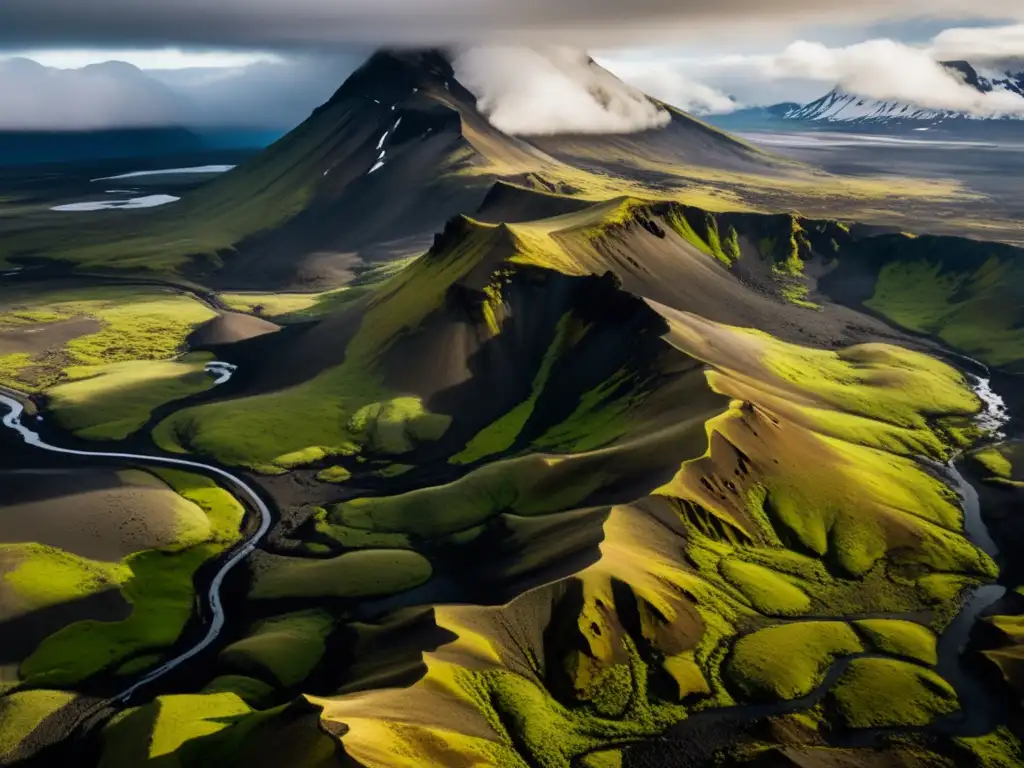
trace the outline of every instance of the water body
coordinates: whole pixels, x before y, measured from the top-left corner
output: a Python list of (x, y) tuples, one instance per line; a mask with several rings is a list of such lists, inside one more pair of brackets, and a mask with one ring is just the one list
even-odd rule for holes
[(207, 165), (195, 167), (163, 169), (132, 172), (113, 176), (103, 177), (92, 179), (92, 182), (121, 180), (152, 176), (176, 175), (181, 174), (220, 174), (231, 170), (237, 166), (231, 165)]
[[(219, 478), (260, 514), (259, 527), (248, 539), (236, 546), (214, 575), (202, 598), (208, 610), (200, 612), (209, 616), (209, 623), (205, 633), (195, 644), (142, 677), (111, 700), (126, 702), (140, 689), (164, 677), (211, 646), (222, 632), (226, 619), (221, 593), (225, 579), (248, 558), (266, 536), (272, 523), (272, 516), (268, 506), (251, 486), (228, 471), (196, 461), (129, 453), (67, 449), (45, 442), (39, 434), (21, 422), (25, 407), (17, 400), (0, 393), (0, 409), (6, 408), (7, 412), (2, 421), (3, 426), (16, 432), (28, 446), (57, 454), (87, 457), (110, 458), (190, 469)], [(227, 363), (210, 363), (207, 370), (218, 375), (216, 386), (225, 383), (237, 368)]]
[(82, 212), (119, 209), (117, 210), (151, 208), (178, 202), (181, 198), (175, 196), (161, 194), (118, 200), (108, 200), (73, 203), (52, 207), (51, 210), (62, 212)]

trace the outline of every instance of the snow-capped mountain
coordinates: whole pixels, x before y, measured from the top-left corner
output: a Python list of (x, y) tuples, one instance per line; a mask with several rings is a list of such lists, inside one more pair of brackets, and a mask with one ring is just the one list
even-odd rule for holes
[[(885, 123), (895, 121), (911, 121), (922, 124), (936, 124), (952, 120), (1024, 119), (1024, 115), (1004, 115), (980, 116), (957, 111), (922, 108), (906, 102), (867, 99), (854, 94), (847, 93), (837, 88), (816, 101), (785, 113), (782, 119), (848, 123)], [(979, 71), (967, 62), (944, 62), (944, 66), (964, 82), (982, 93), (997, 91), (1008, 91), (1024, 98), (1024, 71), (1016, 72), (997, 70)]]
[[(958, 111), (927, 108), (901, 101), (870, 99), (835, 88), (823, 97), (805, 105), (784, 104), (741, 110), (732, 114), (709, 119), (716, 124), (733, 130), (754, 129), (845, 128), (856, 127), (861, 130), (869, 129), (895, 131), (940, 128), (953, 131), (960, 129), (967, 131), (986, 125), (998, 124), (1008, 129), (1024, 130), (1024, 114), (982, 116)], [(1024, 98), (1024, 70), (1001, 68), (979, 69), (964, 61), (944, 62), (944, 66), (965, 83), (982, 93), (1004, 91)]]

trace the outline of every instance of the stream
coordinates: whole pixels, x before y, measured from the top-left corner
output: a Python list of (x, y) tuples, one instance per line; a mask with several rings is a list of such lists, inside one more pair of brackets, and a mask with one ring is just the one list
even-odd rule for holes
[[(199, 613), (209, 616), (209, 624), (203, 637), (186, 650), (146, 674), (110, 700), (126, 702), (140, 689), (164, 677), (211, 646), (218, 638), (225, 624), (225, 613), (221, 593), (224, 582), (228, 575), (247, 559), (269, 532), (272, 521), (271, 510), (254, 489), (238, 477), (218, 467), (189, 460), (139, 454), (68, 449), (46, 443), (39, 434), (23, 424), (24, 406), (15, 399), (0, 392), (0, 407), (5, 407), (8, 411), (1, 421), (4, 426), (18, 433), (24, 442), (31, 447), (63, 455), (119, 459), (191, 469), (222, 479), (258, 512), (260, 519), (259, 527), (248, 539), (236, 546), (214, 575), (205, 593), (206, 610)], [(226, 363), (211, 363), (206, 366), (208, 372), (215, 376), (215, 387), (226, 383), (235, 371), (236, 367)]]
[[(232, 551), (212, 578), (204, 596), (209, 620), (204, 636), (187, 649), (143, 676), (103, 705), (116, 701), (126, 703), (138, 690), (162, 678), (213, 645), (226, 623), (221, 591), (226, 577), (244, 562), (266, 536), (271, 526), (271, 510), (250, 485), (222, 468), (189, 460), (139, 454), (68, 449), (46, 443), (39, 434), (23, 424), (24, 407), (18, 400), (0, 393), (0, 406), (8, 409), (1, 424), (19, 434), (27, 446), (59, 454), (124, 460), (192, 469), (221, 479), (246, 499), (261, 517), (257, 531)], [(928, 731), (937, 731), (963, 736), (978, 736), (990, 731), (1001, 716), (1000, 706), (967, 666), (964, 654), (977, 619), (1006, 593), (1004, 586), (989, 584), (967, 592), (961, 610), (939, 638), (939, 673), (956, 689), (963, 711), (941, 719), (926, 728), (872, 728), (848, 733), (840, 740), (847, 746), (873, 746), (881, 736)], [(745, 705), (696, 713), (669, 731), (658, 743), (678, 743), (700, 738), (707, 728), (722, 724), (744, 725), (763, 718), (806, 710), (823, 699), (855, 658), (889, 657), (868, 653), (836, 660), (820, 686), (803, 698), (787, 701)], [(965, 530), (971, 541), (995, 558), (1000, 553), (982, 518), (978, 493), (956, 468), (954, 460), (946, 470), (963, 499)], [(978, 425), (996, 437), (1009, 418), (1005, 402), (992, 390), (988, 379), (970, 375), (972, 387), (985, 404), (984, 412), (977, 417)], [(227, 363), (215, 362), (205, 366), (218, 387), (230, 380), (237, 368)]]
[[(969, 590), (965, 595), (960, 610), (939, 638), (937, 673), (955, 689), (961, 705), (961, 711), (937, 719), (925, 727), (878, 727), (846, 731), (837, 735), (832, 746), (850, 748), (874, 748), (886, 737), (930, 733), (939, 733), (961, 737), (978, 737), (991, 732), (1004, 720), (1004, 704), (996, 699), (968, 665), (965, 653), (976, 622), (1007, 593), (1006, 587), (998, 584), (988, 584)], [(728, 745), (716, 743), (716, 737), (730, 739), (740, 729), (762, 719), (805, 711), (822, 702), (856, 658), (894, 658), (888, 654), (862, 653), (837, 659), (829, 669), (821, 684), (806, 696), (792, 700), (748, 704), (697, 712), (668, 731), (662, 738), (651, 743), (656, 750), (670, 744), (668, 753), (657, 753), (657, 759), (666, 760), (675, 750), (690, 757), (687, 766), (700, 764), (699, 754), (710, 761), (717, 750)], [(978, 492), (956, 467), (957, 455), (944, 469), (963, 501), (965, 532), (970, 541), (996, 560), (1000, 552), (982, 517)], [(1011, 418), (1004, 399), (993, 391), (989, 378), (967, 374), (972, 388), (985, 405), (976, 418), (977, 424), (996, 440), (1004, 437), (1002, 429)], [(987, 370), (981, 363), (971, 360), (983, 370)], [(644, 750), (642, 745), (630, 745), (635, 749)]]

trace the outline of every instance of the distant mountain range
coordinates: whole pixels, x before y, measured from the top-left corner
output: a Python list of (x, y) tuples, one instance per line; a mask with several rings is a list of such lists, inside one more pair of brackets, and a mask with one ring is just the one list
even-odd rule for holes
[[(1002, 134), (1024, 136), (1024, 115), (981, 116), (959, 111), (935, 109), (895, 100), (874, 100), (835, 88), (827, 94), (809, 104), (787, 103), (743, 109), (729, 114), (707, 117), (710, 123), (732, 130), (851, 130), (894, 133), (931, 130), (962, 135), (985, 135)], [(943, 64), (965, 83), (981, 93), (1004, 91), (1024, 97), (1024, 70), (979, 70), (966, 61), (950, 61)]]

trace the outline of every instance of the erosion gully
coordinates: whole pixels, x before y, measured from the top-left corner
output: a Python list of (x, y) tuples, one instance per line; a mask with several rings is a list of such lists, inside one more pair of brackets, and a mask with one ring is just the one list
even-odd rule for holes
[[(222, 588), (226, 578), (248, 558), (268, 534), (272, 521), (271, 511), (257, 492), (241, 478), (219, 467), (200, 462), (157, 455), (68, 449), (46, 442), (23, 421), (26, 416), (22, 402), (0, 392), (0, 408), (7, 408), (1, 424), (17, 433), (28, 447), (57, 454), (115, 459), (191, 469), (217, 478), (242, 497), (259, 515), (261, 522), (253, 534), (229, 553), (214, 574), (203, 595), (207, 609), (200, 612), (208, 621), (204, 634), (190, 647), (141, 677), (118, 694), (98, 704), (78, 720), (75, 729), (104, 709), (127, 704), (136, 693), (164, 678), (216, 643), (225, 625), (225, 610), (222, 600)], [(926, 728), (872, 728), (851, 732), (841, 737), (843, 746), (873, 746), (884, 736), (927, 731), (974, 737), (991, 731), (1001, 720), (1003, 706), (967, 664), (965, 651), (977, 620), (1006, 594), (1003, 586), (991, 584), (974, 588), (965, 595), (961, 609), (940, 637), (938, 673), (954, 687), (961, 701), (962, 712), (940, 719)], [(807, 696), (789, 701), (745, 705), (696, 713), (669, 731), (659, 742), (680, 743), (718, 726), (733, 724), (742, 727), (760, 719), (805, 710), (822, 700), (856, 658), (872, 657), (878, 654), (863, 654), (836, 660), (820, 686)], [(995, 558), (1000, 552), (982, 517), (978, 492), (956, 468), (956, 458), (944, 470), (963, 499), (966, 532), (971, 541)], [(985, 376), (968, 374), (973, 389), (986, 406), (977, 423), (997, 438), (1010, 417), (1003, 399), (993, 391), (985, 367), (976, 361), (968, 360), (976, 370), (986, 372)], [(234, 365), (217, 362), (206, 366), (218, 386), (227, 382), (235, 371)]]

